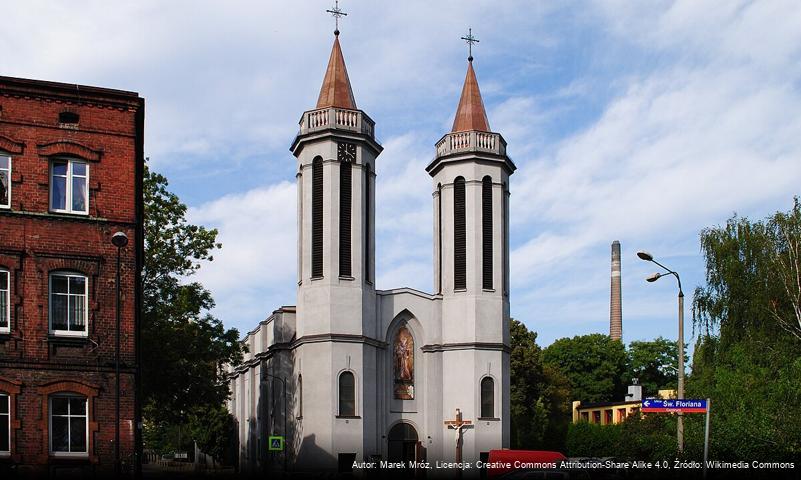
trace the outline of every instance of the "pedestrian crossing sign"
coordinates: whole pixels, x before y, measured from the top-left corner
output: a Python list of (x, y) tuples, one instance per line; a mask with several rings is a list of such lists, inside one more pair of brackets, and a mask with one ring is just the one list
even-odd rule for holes
[(268, 451), (284, 451), (284, 436), (270, 436), (269, 438)]

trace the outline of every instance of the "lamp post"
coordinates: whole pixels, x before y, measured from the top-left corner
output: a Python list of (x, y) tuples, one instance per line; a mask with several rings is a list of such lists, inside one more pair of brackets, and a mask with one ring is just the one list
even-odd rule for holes
[(121, 285), (120, 281), (121, 273), (121, 251), (128, 243), (128, 238), (124, 232), (117, 232), (112, 236), (111, 241), (117, 249), (116, 274), (116, 326), (115, 359), (116, 394), (115, 401), (115, 423), (114, 464), (115, 474), (118, 478), (121, 473), (120, 450), (120, 366), (121, 306)]
[(286, 384), (286, 378), (276, 376), (265, 372), (262, 374), (266, 377), (275, 379), (280, 381), (282, 385), (283, 407), (283, 420), (284, 426), (283, 431), (284, 437), (284, 449), (283, 454), (284, 462), (284, 472), (286, 475), (287, 469), (287, 451), (286, 453), (288, 439), (287, 430), (287, 407)]
[[(672, 275), (677, 279), (678, 287), (678, 349), (679, 353), (678, 358), (678, 398), (684, 399), (684, 295), (682, 290), (680, 277), (678, 273), (668, 268), (656, 261), (650, 253), (644, 251), (640, 251), (636, 253), (640, 259), (654, 263), (666, 271), (664, 273), (656, 272), (645, 279), (649, 282), (654, 282), (663, 276)], [(684, 442), (684, 430), (683, 413), (678, 413), (677, 422), (677, 440), (679, 453), (683, 452)]]

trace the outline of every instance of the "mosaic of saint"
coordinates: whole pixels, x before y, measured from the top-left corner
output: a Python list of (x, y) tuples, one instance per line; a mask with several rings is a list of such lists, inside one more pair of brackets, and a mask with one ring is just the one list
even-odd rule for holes
[(393, 347), (394, 363), (394, 397), (397, 399), (410, 400), (414, 398), (414, 341), (412, 335), (406, 327), (401, 327), (396, 335)]

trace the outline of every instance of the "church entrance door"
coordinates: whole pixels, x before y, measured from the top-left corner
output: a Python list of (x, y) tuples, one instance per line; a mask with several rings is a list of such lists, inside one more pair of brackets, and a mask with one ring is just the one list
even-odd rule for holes
[(393, 426), (388, 435), (388, 460), (394, 462), (404, 461), (408, 468), (411, 462), (418, 460), (417, 455), (418, 435), (414, 427), (410, 424), (401, 422)]

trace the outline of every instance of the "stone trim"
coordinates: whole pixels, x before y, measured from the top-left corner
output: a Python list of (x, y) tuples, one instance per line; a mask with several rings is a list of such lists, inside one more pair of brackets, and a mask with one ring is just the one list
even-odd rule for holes
[(511, 346), (501, 343), (479, 342), (465, 342), (463, 343), (431, 344), (422, 346), (421, 350), (425, 353), (427, 353), (460, 350), (469, 350), (473, 349), (478, 350), (483, 350), (502, 351), (506, 353), (511, 353)]

